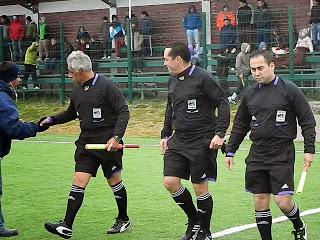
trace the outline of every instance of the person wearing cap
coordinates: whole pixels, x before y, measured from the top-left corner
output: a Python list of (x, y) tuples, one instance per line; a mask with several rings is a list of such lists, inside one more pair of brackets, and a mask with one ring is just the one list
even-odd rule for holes
[[(29, 137), (33, 137), (39, 132), (47, 130), (47, 126), (40, 127), (37, 123), (29, 122), (22, 122), (19, 118), (19, 114), (13, 99), (15, 98), (15, 88), (20, 84), (19, 69), (15, 63), (8, 61), (0, 63), (0, 107), (1, 105), (0, 114), (0, 200), (1, 200), (2, 192), (1, 164), (3, 159), (9, 152), (11, 147), (11, 143), (12, 139), (17, 139), (21, 140)], [(9, 237), (13, 236), (18, 235), (18, 231), (15, 229), (10, 229), (5, 227), (4, 223), (4, 219), (2, 211), (1, 201), (0, 202), (0, 237)]]
[(32, 20), (30, 16), (27, 16), (26, 19), (26, 32), (25, 36), (26, 42), (26, 46), (30, 46), (32, 42), (36, 41), (37, 35), (37, 26), (33, 20)]
[(230, 52), (235, 53), (236, 51), (236, 29), (235, 27), (231, 25), (231, 21), (229, 17), (225, 15), (224, 20), (224, 25), (221, 30), (220, 35), (220, 43), (223, 51), (227, 52), (226, 53)]
[(230, 23), (232, 26), (236, 26), (235, 15), (230, 9), (229, 11), (229, 7), (226, 3), (223, 7), (223, 10), (219, 12), (217, 16), (216, 25), (219, 31), (220, 32), (222, 28), (225, 24), (224, 19), (225, 21), (225, 17), (228, 17), (230, 19)]

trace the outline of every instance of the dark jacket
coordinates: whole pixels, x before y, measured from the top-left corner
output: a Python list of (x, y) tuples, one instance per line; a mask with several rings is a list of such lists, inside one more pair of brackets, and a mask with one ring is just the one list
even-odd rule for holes
[[(173, 130), (178, 134), (203, 134), (211, 131), (225, 133), (229, 126), (230, 118), (230, 110), (229, 105), (223, 90), (218, 83), (210, 73), (200, 67), (191, 67), (177, 76), (170, 76), (168, 89), (169, 87), (168, 99), (165, 116), (164, 126), (161, 135), (161, 139), (172, 136)], [(218, 110), (218, 116), (214, 115), (216, 110)]]
[(320, 5), (316, 5), (318, 6), (312, 6), (311, 10), (310, 23), (311, 24), (315, 23), (319, 23), (320, 21)]
[(263, 6), (263, 7), (257, 9), (255, 13), (255, 20), (256, 28), (259, 29), (270, 29), (270, 26), (271, 22), (269, 8), (267, 6)]
[(11, 143), (12, 139), (17, 139), (21, 140), (25, 138), (35, 136), (39, 129), (38, 125), (35, 123), (23, 122), (19, 120), (19, 116), (18, 111), (14, 102), (12, 98), (13, 98), (14, 94), (12, 90), (8, 87), (6, 83), (0, 80), (0, 136), (0, 159), (9, 153), (11, 147)]
[(243, 27), (250, 26), (250, 24), (253, 24), (254, 20), (253, 9), (248, 5), (247, 5), (243, 7), (239, 7), (238, 11), (237, 12), (237, 22), (239, 27)]
[(221, 44), (223, 49), (231, 49), (236, 47), (236, 39), (237, 35), (236, 28), (230, 24), (227, 26), (222, 27), (220, 34), (220, 44)]
[(294, 83), (282, 80), (279, 76), (270, 83), (261, 85), (257, 83), (251, 85), (247, 91), (243, 96), (241, 103), (236, 114), (233, 126), (227, 148), (227, 152), (235, 153), (238, 149), (240, 144), (248, 132), (251, 131), (250, 138), (254, 145), (263, 150), (270, 148), (274, 149), (278, 149), (291, 144), (296, 137), (297, 133), (297, 120), (301, 127), (304, 138), (304, 153), (315, 153), (315, 129), (316, 123), (312, 112), (310, 106), (303, 93)]
[(140, 33), (143, 35), (151, 35), (153, 30), (153, 22), (151, 18), (150, 17), (147, 17), (140, 19), (139, 23)]

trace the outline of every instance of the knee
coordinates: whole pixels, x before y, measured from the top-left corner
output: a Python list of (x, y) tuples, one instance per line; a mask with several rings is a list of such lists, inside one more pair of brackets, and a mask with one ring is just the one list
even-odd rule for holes
[(291, 211), (291, 210), (293, 207), (293, 203), (291, 199), (278, 199), (277, 198), (276, 203), (281, 211), (283, 212), (287, 212)]
[(163, 180), (163, 184), (164, 186), (168, 191), (172, 193), (178, 191), (181, 185), (180, 186), (180, 182), (179, 180), (168, 177), (164, 177)]

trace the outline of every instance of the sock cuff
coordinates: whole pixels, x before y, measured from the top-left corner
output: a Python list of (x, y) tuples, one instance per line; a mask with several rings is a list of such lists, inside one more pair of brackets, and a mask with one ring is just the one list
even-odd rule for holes
[(183, 194), (185, 190), (187, 190), (185, 187), (181, 186), (179, 190), (173, 193), (171, 193), (171, 196), (174, 198), (179, 196)]
[(71, 190), (69, 191), (79, 193), (84, 193), (85, 192), (85, 188), (80, 187), (75, 185), (72, 185)]
[(294, 203), (294, 205), (291, 211), (290, 212), (285, 214), (287, 217), (291, 217), (295, 216), (298, 211), (298, 207), (296, 203)]
[(256, 209), (255, 214), (255, 218), (261, 218), (272, 217), (272, 213), (271, 213), (270, 209), (266, 209), (268, 210), (258, 211)]
[(120, 181), (120, 182), (113, 186), (111, 186), (111, 188), (114, 193), (122, 189), (123, 187), (124, 189), (124, 185), (122, 181)]
[(202, 201), (207, 199), (211, 197), (211, 194), (208, 192), (204, 194), (197, 197), (197, 200)]

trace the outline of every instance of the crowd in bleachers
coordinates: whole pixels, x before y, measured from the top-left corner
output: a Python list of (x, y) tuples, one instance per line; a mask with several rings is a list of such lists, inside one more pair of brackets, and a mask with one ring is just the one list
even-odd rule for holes
[[(233, 64), (236, 73), (239, 78), (246, 78), (247, 73), (241, 73), (240, 69), (245, 68), (239, 60), (244, 52), (260, 48), (270, 49), (278, 56), (284, 56), (277, 60), (279, 66), (288, 66), (288, 32), (280, 29), (281, 24), (275, 20), (273, 15), (279, 15), (276, 10), (272, 11), (265, 0), (258, 0), (255, 6), (248, 4), (246, 0), (239, 0), (239, 7), (234, 12), (226, 3), (214, 19), (215, 23), (214, 34), (219, 36), (218, 40), (221, 47), (218, 55), (226, 57), (233, 60), (232, 64), (228, 61), (219, 61), (228, 68)], [(60, 58), (60, 51), (59, 34), (53, 33), (43, 16), (39, 18), (39, 24), (35, 23), (30, 16), (18, 16), (8, 17), (4, 15), (0, 17), (0, 26), (2, 26), (2, 41), (4, 45), (4, 60), (11, 60), (25, 64), (26, 76), (32, 75), (36, 84), (35, 68), (38, 63), (43, 63), (45, 72), (52, 73), (59, 70)], [(111, 20), (106, 16), (101, 19), (100, 34), (93, 34), (84, 25), (79, 27), (73, 42), (68, 42), (65, 37), (64, 42), (65, 56), (73, 50), (80, 50), (86, 53), (94, 60), (110, 59), (113, 52), (116, 59), (126, 56), (121, 49), (126, 46), (128, 39), (127, 16), (122, 23), (116, 15), (112, 15)], [(134, 58), (134, 72), (143, 72), (142, 58), (154, 56), (153, 48), (154, 34), (156, 24), (147, 11), (141, 11), (138, 17), (133, 13), (131, 17), (131, 32), (132, 54)], [(310, 25), (300, 31), (294, 30), (295, 54), (295, 65), (303, 65), (304, 52), (319, 50), (320, 43), (319, 39), (320, 25), (320, 0), (314, 0), (310, 16)], [(201, 62), (201, 31), (203, 24), (202, 16), (192, 4), (186, 11), (181, 24), (185, 31), (185, 38), (195, 63)]]

